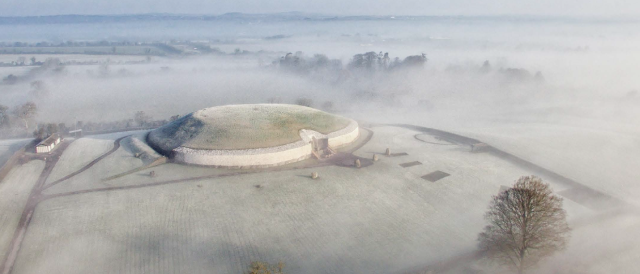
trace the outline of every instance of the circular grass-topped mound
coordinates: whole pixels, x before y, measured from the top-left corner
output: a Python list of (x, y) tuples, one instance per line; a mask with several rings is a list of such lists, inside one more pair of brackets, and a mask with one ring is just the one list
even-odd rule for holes
[(244, 150), (280, 146), (296, 142), (301, 140), (300, 129), (314, 130), (323, 134), (328, 134), (346, 128), (352, 120), (307, 107), (294, 105), (274, 104), (255, 104), (253, 105), (231, 105), (207, 108), (192, 113), (164, 126), (152, 131), (149, 135), (149, 140), (153, 146), (167, 154), (178, 147), (200, 150)]

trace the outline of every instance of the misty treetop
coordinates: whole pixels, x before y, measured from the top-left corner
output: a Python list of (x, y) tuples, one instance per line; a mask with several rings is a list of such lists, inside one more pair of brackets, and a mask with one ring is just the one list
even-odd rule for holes
[(272, 62), (272, 65), (282, 69), (292, 71), (303, 74), (321, 70), (340, 71), (346, 69), (352, 71), (370, 72), (377, 71), (391, 71), (402, 68), (423, 67), (427, 60), (425, 54), (406, 57), (402, 62), (397, 56), (392, 62), (389, 53), (375, 52), (369, 52), (354, 55), (345, 68), (341, 60), (337, 59), (329, 59), (325, 54), (315, 54), (312, 58), (307, 58), (301, 51), (294, 53), (288, 53), (279, 59)]
[(10, 110), (10, 108), (0, 104), (0, 136), (7, 136), (12, 137), (25, 136), (25, 132), (29, 131), (31, 125), (35, 124), (35, 119), (38, 113), (38, 106), (33, 102), (30, 101), (16, 106)]
[(48, 58), (43, 62), (36, 63), (36, 66), (32, 68), (27, 72), (23, 75), (15, 75), (11, 74), (7, 76), (2, 79), (2, 84), (6, 84), (10, 85), (15, 84), (22, 81), (29, 81), (33, 79), (49, 75), (59, 75), (65, 73), (65, 67), (61, 60), (57, 58)]
[[(314, 54), (310, 56), (300, 51), (282, 55), (268, 66), (263, 66), (260, 58), (260, 70), (265, 69), (305, 78), (314, 82), (334, 88), (349, 96), (351, 102), (384, 102), (385, 106), (401, 106), (404, 96), (417, 93), (421, 90), (429, 90), (425, 97), (417, 100), (423, 109), (432, 110), (438, 106), (431, 97), (439, 92), (447, 92), (446, 86), (437, 82), (466, 80), (475, 87), (481, 85), (493, 89), (531, 83), (541, 83), (545, 80), (540, 71), (534, 74), (525, 69), (494, 66), (487, 62), (470, 65), (449, 65), (446, 69), (428, 68), (426, 54), (413, 55), (402, 58), (394, 56), (387, 52), (367, 52), (355, 54), (347, 61), (331, 58), (324, 54)], [(23, 83), (31, 83), (24, 90), (28, 97), (20, 105), (30, 101), (46, 107), (50, 99), (58, 95), (52, 82), (70, 77), (67, 66), (76, 65), (93, 65), (93, 69), (86, 69), (86, 77), (107, 79), (136, 76), (140, 74), (121, 68), (113, 70), (111, 64), (152, 64), (151, 57), (129, 60), (124, 63), (108, 59), (102, 61), (90, 60), (62, 60), (58, 58), (41, 59), (27, 56), (17, 56), (16, 64), (33, 66), (20, 75), (11, 74), (4, 77), (0, 85), (12, 85), (19, 86)], [(23, 106), (10, 105), (0, 112), (0, 121), (4, 137), (29, 135), (40, 127), (35, 115), (31, 117), (20, 118), (13, 109)], [(301, 105), (317, 107), (327, 111), (339, 111), (346, 106), (339, 101), (322, 94), (301, 95), (296, 98), (285, 99), (277, 95), (268, 97), (264, 102), (275, 103), (293, 103)], [(138, 127), (146, 127), (165, 124), (164, 120), (153, 121), (147, 117), (139, 115), (133, 119), (107, 122), (85, 121), (82, 128), (88, 131), (105, 131)], [(202, 43), (183, 41), (173, 41), (168, 43), (176, 48), (182, 45), (220, 55), (220, 51)], [(234, 53), (227, 54), (228, 60), (236, 58), (251, 58), (243, 55), (251, 53), (239, 49)], [(162, 66), (159, 73), (179, 73), (166, 66)], [(254, 57), (274, 56), (274, 52), (265, 53), (257, 52)], [(55, 117), (47, 117), (49, 122), (59, 123)]]
[(553, 194), (549, 184), (543, 182), (538, 176), (526, 176), (520, 178), (513, 186), (494, 197), (485, 216), (488, 224), (479, 235), (479, 248), (483, 255), (492, 260), (515, 270), (519, 273), (523, 273), (527, 269), (533, 267), (542, 259), (564, 249), (568, 241), (570, 230), (566, 218), (566, 213), (562, 206), (562, 198)]
[[(36, 121), (38, 114), (38, 108), (36, 103), (30, 101), (23, 104), (10, 108), (0, 104), (0, 138), (6, 138), (33, 137), (38, 139), (42, 139), (47, 137), (54, 133), (67, 134), (70, 130), (81, 129), (87, 132), (86, 134), (91, 134), (154, 128), (167, 124), (170, 121), (164, 120), (155, 120), (143, 111), (136, 111), (132, 119), (125, 119), (116, 121), (102, 122), (97, 122), (89, 121), (85, 122), (81, 120), (69, 126), (64, 123), (43, 123)], [(179, 114), (170, 118), (173, 120), (178, 119)]]
[[(331, 83), (342, 83), (352, 79), (366, 79), (376, 82), (375, 77), (382, 76), (386, 74), (396, 74), (409, 73), (423, 69), (427, 63), (428, 59), (425, 53), (408, 56), (403, 59), (399, 57), (393, 57), (387, 52), (370, 52), (355, 54), (345, 66), (341, 59), (330, 59), (326, 54), (315, 54), (310, 57), (299, 51), (294, 53), (288, 53), (271, 63), (270, 67), (298, 75), (310, 76), (312, 78)], [(497, 76), (500, 81), (505, 84), (514, 83), (526, 83), (531, 82), (540, 83), (544, 82), (544, 77), (540, 71), (533, 73), (523, 68), (502, 67), (494, 68), (487, 59), (481, 66), (477, 67), (450, 65), (445, 69), (446, 73), (458, 75), (468, 73), (491, 76)]]

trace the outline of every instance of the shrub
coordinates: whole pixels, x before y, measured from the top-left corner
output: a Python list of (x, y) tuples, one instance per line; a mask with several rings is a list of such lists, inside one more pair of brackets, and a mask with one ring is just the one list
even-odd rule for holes
[(311, 107), (313, 103), (313, 101), (311, 99), (307, 98), (299, 98), (294, 102), (298, 105), (302, 106)]
[(276, 265), (270, 265), (269, 263), (263, 262), (252, 262), (250, 266), (249, 274), (284, 274), (283, 269), (286, 265), (282, 262), (280, 262)]

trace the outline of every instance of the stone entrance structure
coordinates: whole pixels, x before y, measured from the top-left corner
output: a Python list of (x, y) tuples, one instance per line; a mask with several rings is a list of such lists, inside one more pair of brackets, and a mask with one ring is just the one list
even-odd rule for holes
[(335, 151), (330, 148), (329, 146), (329, 142), (328, 138), (317, 138), (314, 136), (311, 141), (312, 148), (312, 152), (317, 159), (321, 159), (328, 158), (335, 154)]

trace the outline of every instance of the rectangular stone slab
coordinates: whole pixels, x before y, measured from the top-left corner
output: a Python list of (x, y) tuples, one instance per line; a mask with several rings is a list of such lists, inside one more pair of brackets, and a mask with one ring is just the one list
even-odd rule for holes
[(418, 161), (413, 161), (415, 162), (411, 162), (399, 164), (400, 166), (405, 168), (418, 165), (422, 165), (422, 163)]
[(440, 171), (437, 171), (430, 173), (421, 177), (422, 178), (431, 182), (435, 182), (446, 177), (450, 175), (450, 174)]

